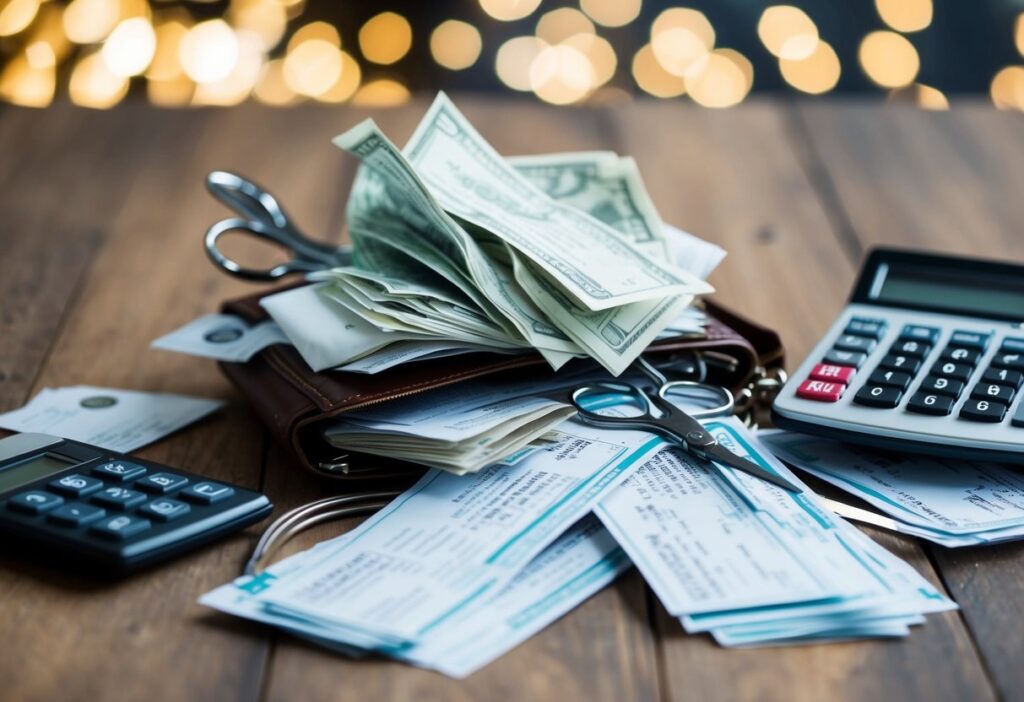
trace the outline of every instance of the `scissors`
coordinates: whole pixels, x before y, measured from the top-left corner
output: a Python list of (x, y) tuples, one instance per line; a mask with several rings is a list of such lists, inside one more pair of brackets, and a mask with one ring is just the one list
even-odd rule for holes
[[(795, 493), (802, 492), (801, 488), (782, 477), (734, 453), (720, 444), (697, 420), (731, 415), (734, 407), (734, 399), (729, 389), (692, 380), (670, 381), (647, 361), (641, 358), (634, 362), (633, 367), (655, 383), (658, 388), (654, 391), (631, 382), (603, 381), (579, 388), (572, 392), (571, 398), (582, 421), (595, 426), (622, 429), (640, 429), (653, 432), (673, 441), (688, 452), (704, 460), (716, 462), (744, 472)], [(611, 416), (597, 413), (594, 409), (607, 401), (610, 394), (627, 395), (630, 407), (640, 412), (631, 416)], [(684, 411), (667, 398), (674, 397), (712, 405), (703, 409)], [(656, 407), (661, 416), (655, 416), (653, 412)]]
[[(305, 236), (294, 224), (274, 197), (261, 187), (241, 176), (223, 171), (212, 171), (206, 178), (207, 189), (215, 198), (243, 216), (220, 220), (209, 228), (204, 239), (206, 253), (217, 266), (233, 276), (252, 281), (273, 281), (289, 275), (305, 273), (346, 265), (351, 262), (351, 248), (346, 246), (336, 246), (315, 241)], [(229, 231), (241, 231), (248, 235), (283, 247), (291, 256), (290, 260), (265, 270), (244, 267), (222, 253), (217, 244), (219, 238)]]

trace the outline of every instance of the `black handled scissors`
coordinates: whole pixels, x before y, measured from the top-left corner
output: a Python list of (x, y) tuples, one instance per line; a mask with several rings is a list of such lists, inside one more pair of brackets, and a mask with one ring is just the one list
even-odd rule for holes
[[(272, 281), (293, 274), (303, 274), (350, 264), (351, 248), (344, 246), (336, 246), (309, 239), (296, 227), (274, 197), (261, 187), (241, 176), (223, 171), (213, 171), (206, 177), (206, 185), (211, 195), (243, 216), (218, 221), (209, 228), (204, 239), (206, 253), (215, 264), (228, 273), (243, 279), (257, 281)], [(218, 238), (229, 231), (242, 231), (249, 235), (281, 246), (292, 256), (289, 260), (272, 268), (263, 270), (244, 267), (222, 253), (217, 244)]]
[[(726, 465), (796, 493), (802, 492), (801, 488), (782, 477), (734, 453), (720, 444), (697, 420), (732, 414), (734, 403), (732, 395), (727, 388), (689, 380), (669, 381), (645, 360), (640, 358), (632, 366), (657, 384), (657, 390), (651, 391), (631, 382), (603, 381), (576, 389), (570, 396), (581, 420), (591, 425), (616, 429), (647, 430), (672, 441), (688, 452), (702, 459)], [(613, 416), (593, 411), (608, 401), (609, 396), (625, 396), (627, 405), (633, 413), (629, 416)], [(713, 404), (710, 408), (686, 412), (667, 398), (672, 397)], [(654, 416), (654, 408), (660, 412), (660, 416)]]

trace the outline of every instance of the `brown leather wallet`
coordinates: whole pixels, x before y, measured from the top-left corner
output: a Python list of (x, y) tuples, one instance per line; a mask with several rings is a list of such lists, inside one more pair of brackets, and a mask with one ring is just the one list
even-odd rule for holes
[[(511, 357), (488, 354), (469, 354), (400, 366), (371, 376), (333, 371), (312, 372), (292, 345), (275, 345), (265, 348), (246, 363), (220, 362), (221, 370), (249, 400), (276, 440), (296, 456), (303, 465), (319, 474), (350, 481), (362, 489), (377, 481), (391, 485), (416, 479), (424, 467), (363, 454), (345, 453), (323, 439), (324, 422), (342, 413), (472, 379), (521, 373), (525, 369), (536, 376), (554, 373), (538, 353)], [(700, 353), (708, 366), (708, 380), (741, 393), (753, 381), (783, 367), (784, 350), (776, 333), (747, 320), (708, 299), (704, 303), (709, 318), (706, 338), (696, 339), (683, 337), (658, 340), (644, 354), (654, 362), (684, 351)], [(278, 288), (224, 303), (222, 310), (253, 323), (268, 317), (259, 300), (285, 288)]]

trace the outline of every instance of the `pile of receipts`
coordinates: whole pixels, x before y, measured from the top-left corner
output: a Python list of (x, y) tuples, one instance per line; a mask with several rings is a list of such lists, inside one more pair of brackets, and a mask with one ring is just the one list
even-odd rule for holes
[(771, 432), (764, 435), (764, 441), (775, 454), (786, 462), (859, 498), (894, 518), (875, 517), (864, 520), (892, 530), (916, 536), (947, 547), (974, 546), (1024, 538), (1024, 474), (1003, 466), (966, 460), (881, 452), (810, 436), (784, 432)]
[[(731, 469), (704, 463), (644, 432), (598, 430), (571, 420), (561, 424), (551, 442), (512, 465), (492, 466), (464, 478), (436, 469), (355, 530), (203, 595), (200, 602), (231, 614), (270, 624), (352, 656), (373, 652), (462, 678), (514, 647), (591, 596), (635, 563), (666, 608), (688, 632), (708, 632), (723, 646), (746, 646), (904, 635), (927, 614), (957, 607), (906, 564), (825, 509), (809, 489), (798, 495)], [(800, 484), (738, 421), (711, 421), (706, 426), (723, 445)]]

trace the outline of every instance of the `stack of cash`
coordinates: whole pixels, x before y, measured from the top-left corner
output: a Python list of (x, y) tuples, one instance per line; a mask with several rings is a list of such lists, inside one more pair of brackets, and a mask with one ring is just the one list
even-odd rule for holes
[(394, 146), (371, 119), (363, 122), (333, 140), (362, 161), (348, 202), (347, 221), (354, 248), (354, 265), (320, 272), (310, 277), (320, 283), (311, 290), (289, 291), (265, 299), (264, 306), (315, 371), (340, 366), (400, 342), (448, 341), (490, 350), (537, 350), (556, 370), (575, 357), (592, 357), (616, 377), (700, 295), (713, 290), (699, 276), (672, 263), (665, 231), (632, 160), (604, 152), (504, 159), (483, 139), (443, 93), (434, 102), (403, 151)]

